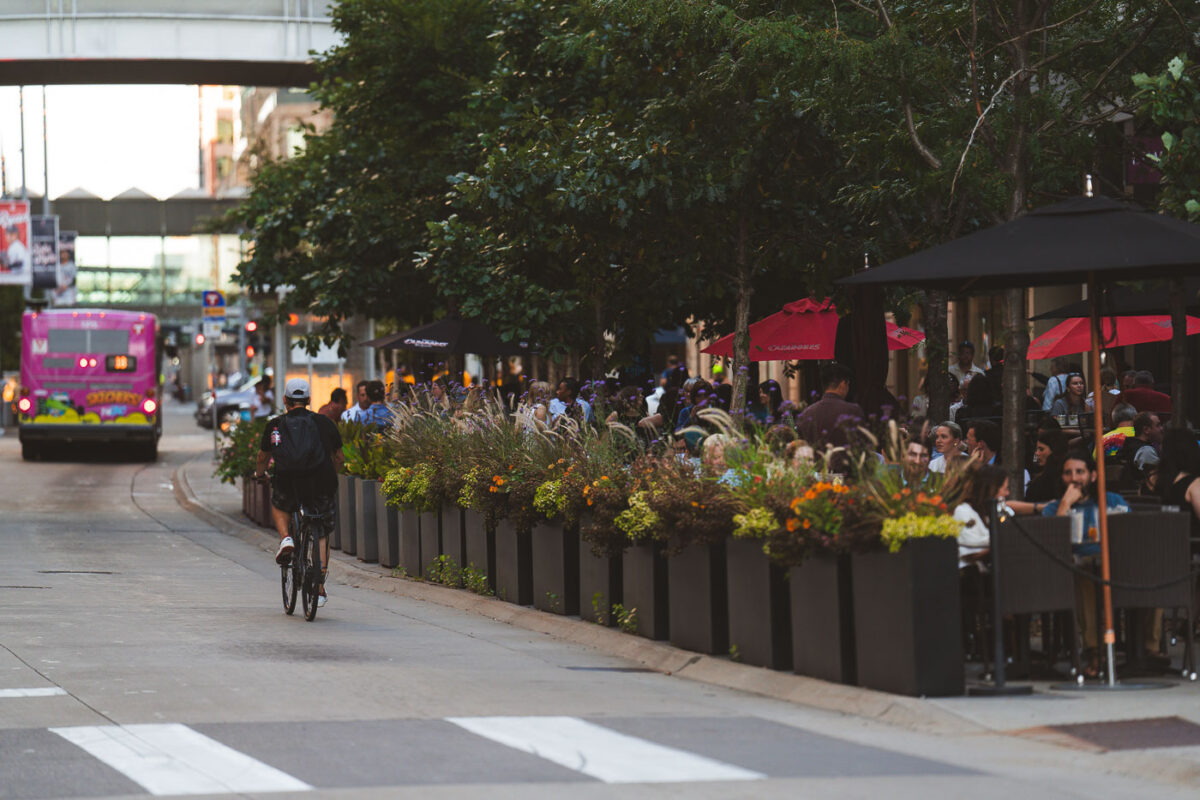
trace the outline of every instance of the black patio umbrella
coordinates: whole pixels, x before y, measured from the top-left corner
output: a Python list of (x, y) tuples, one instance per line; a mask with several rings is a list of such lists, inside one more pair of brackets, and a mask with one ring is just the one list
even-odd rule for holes
[(473, 320), (450, 317), (408, 330), (387, 335), (363, 342), (363, 346), (409, 350), (447, 355), (477, 354), (496, 355), (515, 355), (528, 354), (535, 351), (528, 341), (507, 342), (501, 339), (484, 324)]
[[(1098, 285), (1105, 282), (1200, 275), (1200, 226), (1151, 212), (1108, 198), (1082, 196), (1042, 208), (1017, 219), (922, 251), (841, 280), (845, 285), (894, 284), (944, 290), (956, 293), (1087, 282), (1092, 332), (1091, 363), (1095, 397), (1101, 397)], [(1106, 497), (1102, 490), (1098, 497), (1109, 686), (1115, 685), (1113, 643), (1115, 639), (1112, 609)], [(1095, 441), (1102, 439), (1102, 416), (1094, 413)], [(1106, 485), (1103, 459), (1098, 462), (1098, 485)]]
[[(1136, 316), (1170, 314), (1168, 290), (1164, 288), (1153, 289), (1148, 291), (1138, 291), (1131, 287), (1128, 291), (1108, 292), (1101, 298), (1099, 311), (1102, 316)], [(1031, 321), (1053, 320), (1086, 317), (1090, 312), (1090, 303), (1085, 299), (1041, 313), (1030, 318)], [(1187, 300), (1186, 313), (1192, 315), (1200, 314), (1200, 276), (1184, 280), (1184, 290)]]

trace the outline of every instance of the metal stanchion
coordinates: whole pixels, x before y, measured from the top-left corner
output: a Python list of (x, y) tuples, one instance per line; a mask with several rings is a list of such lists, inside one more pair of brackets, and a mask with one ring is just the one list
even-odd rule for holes
[(967, 693), (972, 696), (1004, 696), (1027, 695), (1032, 693), (1032, 685), (1007, 685), (1005, 676), (1006, 660), (1004, 646), (1001, 592), (1001, 565), (998, 528), (1001, 511), (1004, 505), (1002, 500), (997, 500), (991, 506), (989, 518), (989, 542), (993, 588), (992, 594), (994, 663), (993, 668), (993, 684), (971, 687)]

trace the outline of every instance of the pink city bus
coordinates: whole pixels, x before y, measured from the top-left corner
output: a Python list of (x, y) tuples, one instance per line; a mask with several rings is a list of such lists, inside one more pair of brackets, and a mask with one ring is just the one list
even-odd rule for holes
[(161, 393), (156, 317), (149, 313), (87, 309), (28, 310), (23, 315), (20, 384), (17, 407), (22, 456), (27, 460), (36, 459), (46, 443), (99, 442), (129, 443), (144, 459), (155, 460), (162, 424), (159, 408)]

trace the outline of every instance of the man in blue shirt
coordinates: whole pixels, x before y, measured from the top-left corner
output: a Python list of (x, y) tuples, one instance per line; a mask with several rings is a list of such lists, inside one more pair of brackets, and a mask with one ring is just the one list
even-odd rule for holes
[(369, 381), (366, 386), (366, 394), (370, 404), (359, 416), (356, 421), (361, 424), (377, 426), (381, 431), (390, 428), (394, 419), (394, 414), (385, 403), (385, 388), (382, 381)]
[[(1099, 536), (1098, 492), (1096, 463), (1090, 453), (1074, 451), (1067, 456), (1062, 468), (1063, 493), (1060, 499), (1049, 502), (1040, 510), (1043, 516), (1068, 516), (1074, 513), (1082, 513), (1083, 542), (1073, 545), (1073, 550), (1084, 562), (1093, 561), (1100, 551)], [(1089, 677), (1096, 677), (1099, 671), (1098, 652), (1098, 636), (1096, 612), (1096, 582), (1081, 576), (1075, 576), (1077, 619), (1084, 644), (1087, 662), (1083, 673)], [(1109, 513), (1126, 513), (1130, 508), (1120, 495), (1106, 491), (1106, 505)]]

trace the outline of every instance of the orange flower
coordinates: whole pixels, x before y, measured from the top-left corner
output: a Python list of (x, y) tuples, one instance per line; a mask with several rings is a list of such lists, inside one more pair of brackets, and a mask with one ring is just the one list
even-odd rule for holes
[(587, 501), (586, 500), (588, 506), (592, 506), (593, 504), (593, 500), (590, 498), (588, 498)]
[(907, 488), (903, 488), (901, 492), (904, 496), (907, 496), (911, 494), (911, 490)]
[(806, 529), (810, 529), (812, 524), (810, 519), (805, 519), (803, 522), (803, 528)]
[(788, 532), (794, 532), (798, 526), (798, 521), (793, 518), (789, 518), (786, 523), (786, 528)]
[(942, 505), (942, 498), (940, 494), (931, 497), (930, 502), (935, 505)]

